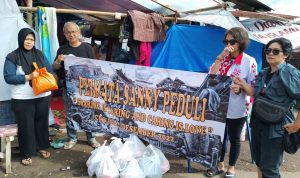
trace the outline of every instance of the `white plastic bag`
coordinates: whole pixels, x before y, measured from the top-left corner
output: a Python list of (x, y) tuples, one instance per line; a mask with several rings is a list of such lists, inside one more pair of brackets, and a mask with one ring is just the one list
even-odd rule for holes
[(118, 152), (121, 148), (123, 145), (122, 140), (121, 138), (113, 137), (110, 139), (114, 140), (109, 144), (111, 145), (109, 145), (114, 154), (114, 155), (118, 153)]
[(88, 168), (88, 173), (91, 178), (94, 174), (95, 176), (97, 166), (98, 166), (104, 154), (105, 155), (112, 155), (113, 153), (110, 147), (109, 146), (105, 146), (107, 141), (108, 140), (105, 140), (103, 145), (99, 147), (91, 152), (91, 155), (87, 161), (86, 164)]
[(165, 174), (170, 168), (170, 164), (169, 162), (161, 150), (151, 145), (148, 146), (149, 147), (151, 146), (151, 149), (157, 153), (159, 157), (161, 165), (161, 170), (162, 174)]
[(138, 159), (142, 157), (144, 150), (145, 152), (146, 147), (143, 143), (136, 135), (132, 134), (131, 133), (128, 139), (127, 139), (125, 143), (128, 142), (128, 146), (133, 153), (133, 157)]
[(130, 147), (129, 148), (129, 144), (131, 144), (131, 141), (126, 141), (121, 147), (118, 151), (118, 152), (114, 154), (112, 158), (113, 158), (114, 162), (115, 162), (117, 167), (118, 167), (119, 171), (123, 171), (127, 166), (128, 162), (133, 158), (133, 154), (134, 154)]
[(133, 158), (129, 161), (129, 162), (127, 167), (120, 173), (120, 178), (145, 178), (145, 175), (139, 165), (137, 160)]
[(147, 178), (162, 178), (162, 174), (163, 174), (169, 170), (170, 166), (168, 161), (160, 150), (156, 148), (152, 145), (148, 145), (144, 152), (142, 157), (139, 163), (144, 173)]
[(101, 159), (101, 160), (96, 169), (96, 174), (97, 178), (117, 178), (119, 177), (119, 173), (118, 169), (116, 165), (112, 159), (112, 157), (111, 159), (112, 154), (105, 154)]

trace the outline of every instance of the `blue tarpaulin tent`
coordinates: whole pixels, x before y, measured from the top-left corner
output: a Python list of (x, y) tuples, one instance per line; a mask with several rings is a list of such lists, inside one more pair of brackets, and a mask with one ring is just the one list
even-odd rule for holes
[[(212, 26), (179, 25), (173, 25), (167, 32), (167, 36), (165, 41), (157, 43), (154, 45), (151, 56), (151, 66), (156, 67), (182, 70), (200, 72), (208, 72), (210, 65), (215, 61), (216, 57), (224, 48), (224, 44), (222, 43), (224, 36), (226, 30), (220, 27)], [(258, 69), (261, 69), (262, 62), (262, 58), (263, 44), (260, 43), (253, 40), (252, 39), (248, 48), (245, 52), (255, 58), (258, 64)]]

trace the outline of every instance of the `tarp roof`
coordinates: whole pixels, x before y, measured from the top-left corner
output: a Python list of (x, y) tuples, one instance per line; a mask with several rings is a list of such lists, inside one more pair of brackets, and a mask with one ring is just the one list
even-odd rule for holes
[(203, 9), (219, 5), (225, 2), (231, 2), (235, 4), (234, 8), (242, 10), (251, 11), (268, 11), (272, 10), (271, 8), (257, 0), (186, 0), (182, 1), (178, 0), (131, 0), (142, 5), (150, 9), (161, 13), (165, 15), (173, 14), (175, 13), (171, 11), (166, 8), (158, 4), (161, 4), (172, 9), (177, 11), (178, 12), (184, 12), (193, 10), (198, 9)]
[(183, 12), (198, 9), (206, 8), (218, 5), (223, 3), (223, 1), (219, 0), (186, 0), (182, 1), (176, 0), (131, 0), (146, 7), (152, 10), (160, 13), (166, 15), (174, 14), (174, 12), (166, 8), (166, 7), (170, 7), (169, 8), (177, 11), (178, 12)]
[[(130, 0), (33, 0), (33, 5), (34, 7), (39, 6), (49, 7), (48, 6), (54, 7), (58, 9), (67, 9), (95, 11), (110, 12), (123, 13), (127, 13), (128, 10), (136, 10), (141, 11), (147, 13), (153, 12), (153, 11), (145, 7)], [(104, 16), (95, 15), (73, 14), (88, 21), (103, 21), (103, 20), (107, 22), (112, 21), (114, 21), (114, 17)]]
[(144, 12), (150, 12), (154, 11), (166, 15), (174, 14), (174, 11), (169, 9), (172, 9), (178, 12), (184, 12), (197, 9), (202, 9), (211, 7), (219, 5), (225, 2), (232, 2), (236, 5), (233, 7), (241, 10), (252, 11), (268, 11), (272, 10), (271, 8), (257, 0), (223, 0), (183, 0), (185, 1), (177, 0), (33, 0), (34, 6), (40, 5), (45, 6), (49, 5), (57, 8), (70, 9), (90, 10), (95, 11), (116, 12), (125, 13), (129, 10), (138, 10)]
[(152, 12), (151, 10), (130, 0), (38, 0), (40, 1), (35, 1), (34, 6), (38, 4), (47, 4), (56, 8), (72, 9), (89, 10), (95, 11), (116, 12), (125, 13), (129, 10), (138, 10), (144, 12)]

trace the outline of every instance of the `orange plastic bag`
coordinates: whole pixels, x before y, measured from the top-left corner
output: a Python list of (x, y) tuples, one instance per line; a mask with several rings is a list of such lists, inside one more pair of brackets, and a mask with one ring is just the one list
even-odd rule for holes
[(58, 86), (55, 77), (50, 73), (46, 71), (48, 70), (44, 67), (40, 69), (38, 67), (36, 63), (34, 61), (33, 63), (34, 68), (35, 66), (35, 71), (39, 73), (39, 76), (33, 79), (32, 80), (32, 85), (33, 91), (35, 95), (38, 95), (45, 92), (58, 89)]

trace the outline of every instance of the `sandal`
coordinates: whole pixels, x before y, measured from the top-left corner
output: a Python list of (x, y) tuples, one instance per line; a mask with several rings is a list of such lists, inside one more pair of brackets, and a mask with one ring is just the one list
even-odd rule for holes
[(208, 169), (205, 174), (206, 177), (211, 177), (224, 173), (224, 170), (220, 170)]
[(21, 160), (21, 164), (25, 166), (27, 166), (31, 164), (32, 164), (32, 159), (30, 158), (25, 158)]
[(100, 147), (100, 143), (95, 139), (91, 139), (93, 140), (88, 141), (89, 145), (95, 149), (96, 148)]
[(51, 154), (49, 154), (51, 153), (45, 150), (39, 150), (40, 156), (45, 159), (49, 158)]

